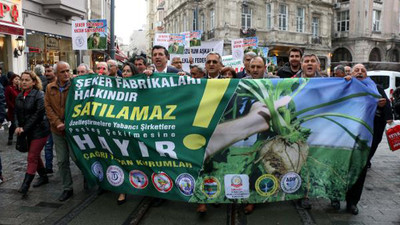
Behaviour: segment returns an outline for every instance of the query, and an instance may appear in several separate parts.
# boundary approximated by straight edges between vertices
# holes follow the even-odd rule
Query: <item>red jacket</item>
[[[20,92],[20,90],[12,85],[8,85],[5,89],[5,95],[7,107],[8,108],[7,115],[7,120],[10,121],[14,121],[14,116],[15,102],[16,98]]]

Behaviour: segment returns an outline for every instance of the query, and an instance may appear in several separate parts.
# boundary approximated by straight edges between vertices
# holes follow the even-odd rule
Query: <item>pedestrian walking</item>
[[[58,164],[63,187],[63,191],[58,200],[60,201],[64,201],[68,199],[73,195],[72,180],[70,165],[70,156],[75,162],[75,158],[70,150],[65,137],[65,111],[66,101],[71,83],[70,67],[68,63],[61,61],[55,65],[54,69],[57,81],[49,84],[46,91],[45,98],[45,102],[46,114],[50,123],[50,127],[55,147]]]
[[[23,198],[25,198],[36,172],[40,175],[39,180],[32,186],[38,187],[44,184],[48,183],[48,179],[43,162],[40,155],[50,133],[49,129],[49,125],[45,115],[44,100],[44,95],[42,91],[42,85],[41,80],[34,72],[23,72],[21,76],[21,86],[22,92],[17,96],[15,104],[15,122],[16,128],[15,133],[18,135],[22,135],[26,137],[28,145],[28,164],[24,179],[19,192],[23,194]]]
[[[14,114],[15,104],[16,98],[20,92],[20,76],[16,74],[15,74],[10,77],[9,81],[9,85],[6,87],[5,92],[6,104],[8,109],[7,114],[7,120],[11,122],[11,126],[9,128],[9,133],[7,145],[12,145],[12,142],[14,134],[16,128],[14,118]]]
[[[6,104],[4,92],[4,89],[2,85],[0,83],[0,129],[1,127],[3,122],[6,116],[5,104]],[[0,157],[0,184],[4,181],[4,177],[3,176],[2,171],[1,154]],[[1,73],[1,67],[0,69],[0,75]]]

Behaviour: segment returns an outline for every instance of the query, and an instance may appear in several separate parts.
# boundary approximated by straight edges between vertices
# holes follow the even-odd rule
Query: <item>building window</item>
[[[212,9],[210,11],[210,30],[213,30],[215,27],[215,11],[216,10]]]
[[[242,9],[242,29],[247,29],[251,28],[252,16],[252,10],[247,6],[243,6]]]
[[[205,23],[205,15],[203,14],[201,14],[201,29],[203,32],[206,28]]]
[[[296,31],[299,32],[304,32],[304,23],[305,13],[305,9],[300,7],[297,8],[296,25]]]
[[[266,25],[267,30],[273,29],[272,28],[272,11],[271,4],[267,4],[266,7],[266,17],[267,27]]]
[[[194,9],[193,12],[193,27],[192,25],[193,29],[194,30],[198,30],[197,24],[198,14],[196,9]]]
[[[380,24],[381,16],[381,11],[375,10],[373,10],[372,21],[373,19],[373,26],[372,30],[375,31],[380,31],[380,26],[381,28]]]
[[[337,31],[348,31],[349,29],[349,12],[348,10],[346,11],[342,11],[337,13]]]
[[[315,37],[319,37],[319,17],[312,17],[312,37],[317,38]]]
[[[279,30],[287,31],[288,29],[288,7],[286,5],[282,4],[280,4],[279,7]]]

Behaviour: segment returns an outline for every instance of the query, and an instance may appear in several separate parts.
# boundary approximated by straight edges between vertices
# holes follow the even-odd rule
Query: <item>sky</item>
[[[124,44],[129,44],[129,38],[133,31],[136,30],[142,29],[144,24],[146,26],[147,10],[147,5],[145,0],[115,0],[115,32],[114,30],[116,36],[122,38]]]

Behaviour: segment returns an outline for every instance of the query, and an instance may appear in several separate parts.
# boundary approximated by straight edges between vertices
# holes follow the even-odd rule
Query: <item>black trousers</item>
[[[386,124],[386,120],[376,119],[374,121],[374,130],[373,139],[367,163],[367,165],[371,165],[370,161],[374,155],[382,139],[383,134],[385,130]]]
[[[16,126],[14,120],[13,122],[12,120],[11,125],[9,128],[9,133],[8,140],[12,140],[13,138],[14,133],[16,129]]]

